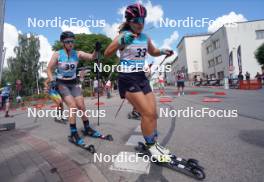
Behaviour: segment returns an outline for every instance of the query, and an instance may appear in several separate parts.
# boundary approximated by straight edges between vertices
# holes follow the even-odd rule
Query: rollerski
[[[74,144],[79,147],[88,151],[93,154],[96,152],[96,151],[93,145],[89,145],[84,142],[82,138],[81,139],[76,131],[75,133],[74,133],[69,136],[68,137],[68,141]]]
[[[92,129],[91,127],[89,130],[82,130],[83,135],[86,136],[92,137],[94,138],[98,138],[104,140],[113,141],[113,139],[112,135],[108,134],[109,135],[104,135],[97,131]]]
[[[67,124],[68,121],[67,118],[61,117],[62,116],[58,116],[54,118],[54,121],[62,124]]]
[[[162,147],[158,144],[156,144],[149,148],[144,143],[140,142],[139,142],[137,147],[134,149],[139,152],[142,157],[146,155],[152,159],[151,162],[153,162],[157,164],[185,174],[198,180],[202,180],[206,177],[204,172],[204,168],[198,164],[200,163],[195,159],[188,159],[188,160],[180,158],[175,155],[171,154],[168,150]],[[164,154],[157,157],[153,157],[155,156],[155,150],[162,151],[166,151],[162,153]]]
[[[140,120],[141,118],[140,112],[139,114],[137,111],[132,111],[132,112],[128,114],[128,119],[133,119]]]

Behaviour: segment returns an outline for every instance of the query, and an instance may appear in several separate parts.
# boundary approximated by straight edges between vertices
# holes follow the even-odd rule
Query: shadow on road
[[[241,130],[239,134],[239,138],[248,143],[254,145],[264,148],[264,130]]]

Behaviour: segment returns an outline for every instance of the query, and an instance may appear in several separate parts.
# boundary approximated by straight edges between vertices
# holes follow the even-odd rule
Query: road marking
[[[142,133],[141,129],[141,125],[138,125],[136,129],[133,131],[136,132]]]
[[[138,142],[142,142],[145,143],[145,141],[142,135],[131,135],[127,142],[126,141],[126,145],[135,146],[139,145],[138,144]]]
[[[115,159],[114,163],[108,168],[111,170],[122,171],[134,173],[143,174],[149,174],[150,166],[150,162],[147,162],[143,160],[143,158],[137,156],[135,152],[131,152],[121,151],[117,156]],[[119,159],[124,159],[122,160]]]
[[[224,92],[214,92],[215,95],[226,95],[226,93]]]
[[[160,98],[159,101],[161,103],[172,102],[173,98],[168,96],[164,96]]]
[[[222,100],[218,98],[212,98],[204,97],[203,102],[222,102]]]

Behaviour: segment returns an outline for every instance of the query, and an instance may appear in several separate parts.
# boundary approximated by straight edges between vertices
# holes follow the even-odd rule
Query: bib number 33
[[[142,57],[140,58],[144,57],[143,58],[146,56],[147,50],[146,48],[139,48],[135,49],[138,51],[136,51],[137,55],[136,53],[135,57],[139,58]]]

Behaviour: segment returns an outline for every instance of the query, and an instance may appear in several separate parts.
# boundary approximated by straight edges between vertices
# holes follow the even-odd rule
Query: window
[[[224,71],[221,71],[217,73],[218,75],[218,79],[222,80],[223,78],[224,80]]]
[[[216,49],[220,48],[220,42],[218,38],[217,40],[213,41],[213,48]]]
[[[210,79],[215,79],[215,74],[210,74]]]
[[[211,53],[213,49],[212,46],[213,45],[210,45],[206,48],[207,54]]]
[[[256,30],[256,39],[264,39],[264,30]]]
[[[208,61],[209,68],[213,66],[214,66],[214,59],[212,59]]]
[[[220,55],[216,57],[215,60],[216,65],[222,63],[222,59],[221,55]]]

